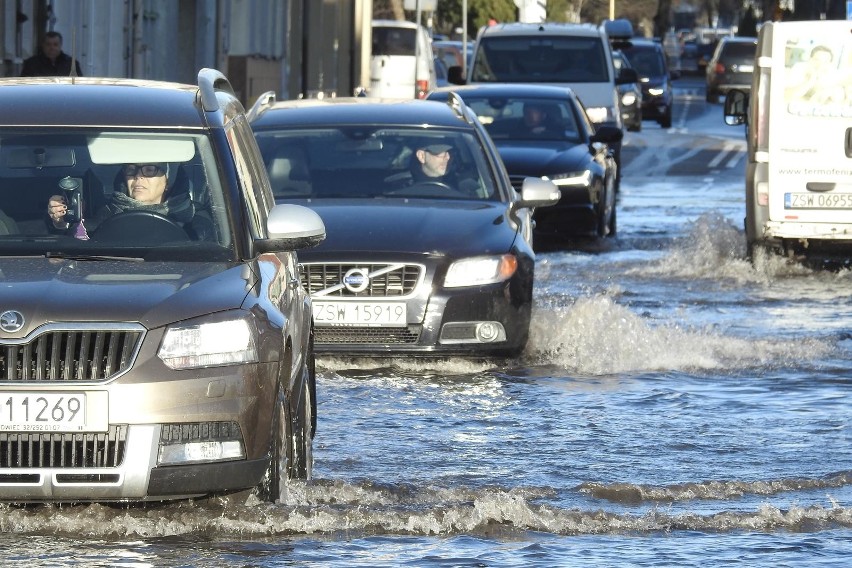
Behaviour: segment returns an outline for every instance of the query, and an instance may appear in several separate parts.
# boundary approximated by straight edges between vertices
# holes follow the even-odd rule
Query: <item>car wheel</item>
[[[281,498],[281,481],[286,478],[287,469],[282,457],[287,455],[287,444],[289,429],[289,419],[283,382],[279,380],[272,418],[272,425],[270,458],[266,473],[255,490],[258,497],[263,501],[273,503]]]
[[[607,236],[611,238],[615,237],[617,232],[617,213],[616,215],[617,210],[615,206],[613,206],[612,214],[611,214],[609,222],[609,231]]]
[[[706,95],[706,102],[715,104],[719,102],[719,97],[718,93],[715,92],[709,89],[708,88]]]
[[[672,110],[673,109],[669,108],[666,113],[659,121],[659,123],[662,128],[671,128],[672,124]]]
[[[633,124],[632,124],[628,127],[628,131],[633,132],[641,132],[641,122],[637,122]]]

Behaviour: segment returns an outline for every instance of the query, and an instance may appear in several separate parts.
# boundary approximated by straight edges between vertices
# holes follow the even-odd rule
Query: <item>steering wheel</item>
[[[132,241],[144,244],[156,244],[168,242],[189,240],[189,236],[184,229],[174,221],[163,215],[147,210],[132,210],[115,214],[102,222],[91,234],[92,240],[105,241]]]

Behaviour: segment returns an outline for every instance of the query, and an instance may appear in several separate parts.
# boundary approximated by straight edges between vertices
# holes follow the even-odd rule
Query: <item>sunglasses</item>
[[[126,165],[123,170],[126,177],[136,177],[140,172],[143,177],[158,177],[165,174],[164,170],[159,165],[147,164],[145,165]]]

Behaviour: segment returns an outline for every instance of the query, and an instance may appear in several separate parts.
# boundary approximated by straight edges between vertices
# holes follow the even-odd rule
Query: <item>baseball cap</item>
[[[452,149],[452,145],[441,143],[426,142],[419,148],[427,151],[432,154],[439,154],[448,151]]]

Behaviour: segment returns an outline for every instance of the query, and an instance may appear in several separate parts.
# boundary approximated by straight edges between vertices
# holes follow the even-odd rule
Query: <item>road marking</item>
[[[732,151],[736,150],[737,146],[732,142],[726,141],[723,146],[722,150],[708,163],[708,169],[716,168],[725,158]]]

